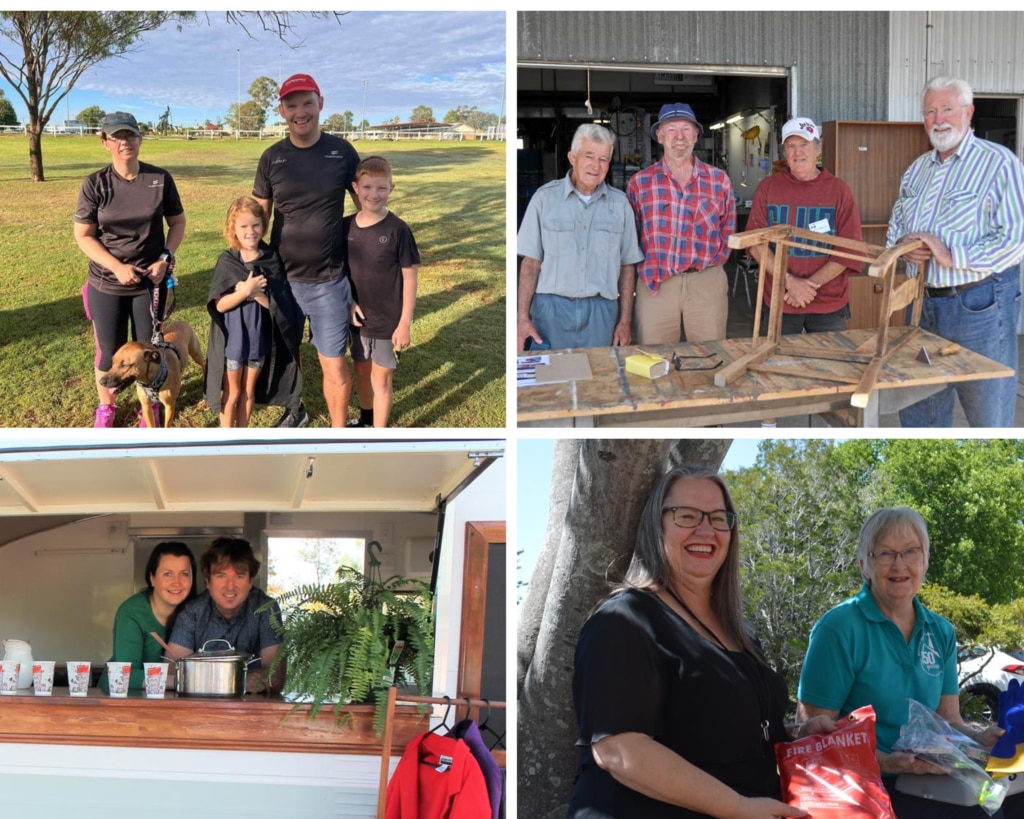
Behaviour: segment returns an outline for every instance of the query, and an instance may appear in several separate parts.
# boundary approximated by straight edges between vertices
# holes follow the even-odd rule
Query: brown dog
[[[151,401],[157,399],[163,408],[164,427],[170,427],[174,419],[177,399],[181,388],[182,372],[190,356],[200,367],[204,367],[203,353],[194,330],[186,322],[176,321],[166,325],[164,336],[165,346],[133,341],[125,344],[114,354],[111,369],[100,378],[100,384],[111,389],[120,389],[134,382],[144,418],[148,427],[152,428],[157,426]]]

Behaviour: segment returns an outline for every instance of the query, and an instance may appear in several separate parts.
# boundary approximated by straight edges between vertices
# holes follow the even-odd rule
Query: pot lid
[[[236,649],[229,641],[222,639],[207,640],[200,649],[182,658],[186,660],[223,660],[250,659],[253,655]],[[212,645],[225,646],[218,648],[207,648]]]

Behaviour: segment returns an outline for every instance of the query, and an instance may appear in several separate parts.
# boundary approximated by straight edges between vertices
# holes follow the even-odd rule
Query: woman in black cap
[[[132,325],[132,339],[149,342],[153,333],[152,288],[157,286],[160,305],[164,300],[167,274],[174,264],[174,254],[184,236],[186,217],[174,181],[167,171],[139,161],[141,134],[133,115],[117,111],[104,117],[100,134],[102,146],[111,154],[111,164],[87,177],[81,189],[74,219],[74,240],[89,260],[88,283],[82,290],[88,317],[92,320],[96,342],[95,371],[99,402],[93,427],[113,427],[115,412],[114,392],[98,383],[102,375],[111,368],[113,353],[128,340],[129,318]]]

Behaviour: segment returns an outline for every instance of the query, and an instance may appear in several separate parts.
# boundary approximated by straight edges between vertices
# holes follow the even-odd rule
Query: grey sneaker
[[[287,408],[285,412],[274,426],[282,428],[304,428],[309,426],[309,417],[304,405],[301,402],[297,412],[293,412]]]

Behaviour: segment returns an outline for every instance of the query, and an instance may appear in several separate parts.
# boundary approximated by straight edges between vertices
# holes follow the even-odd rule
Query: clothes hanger
[[[446,694],[444,698],[446,705],[446,710],[444,715],[439,723],[428,731],[429,734],[437,733],[442,727],[447,728],[447,720],[451,711],[452,703],[450,698]]]

